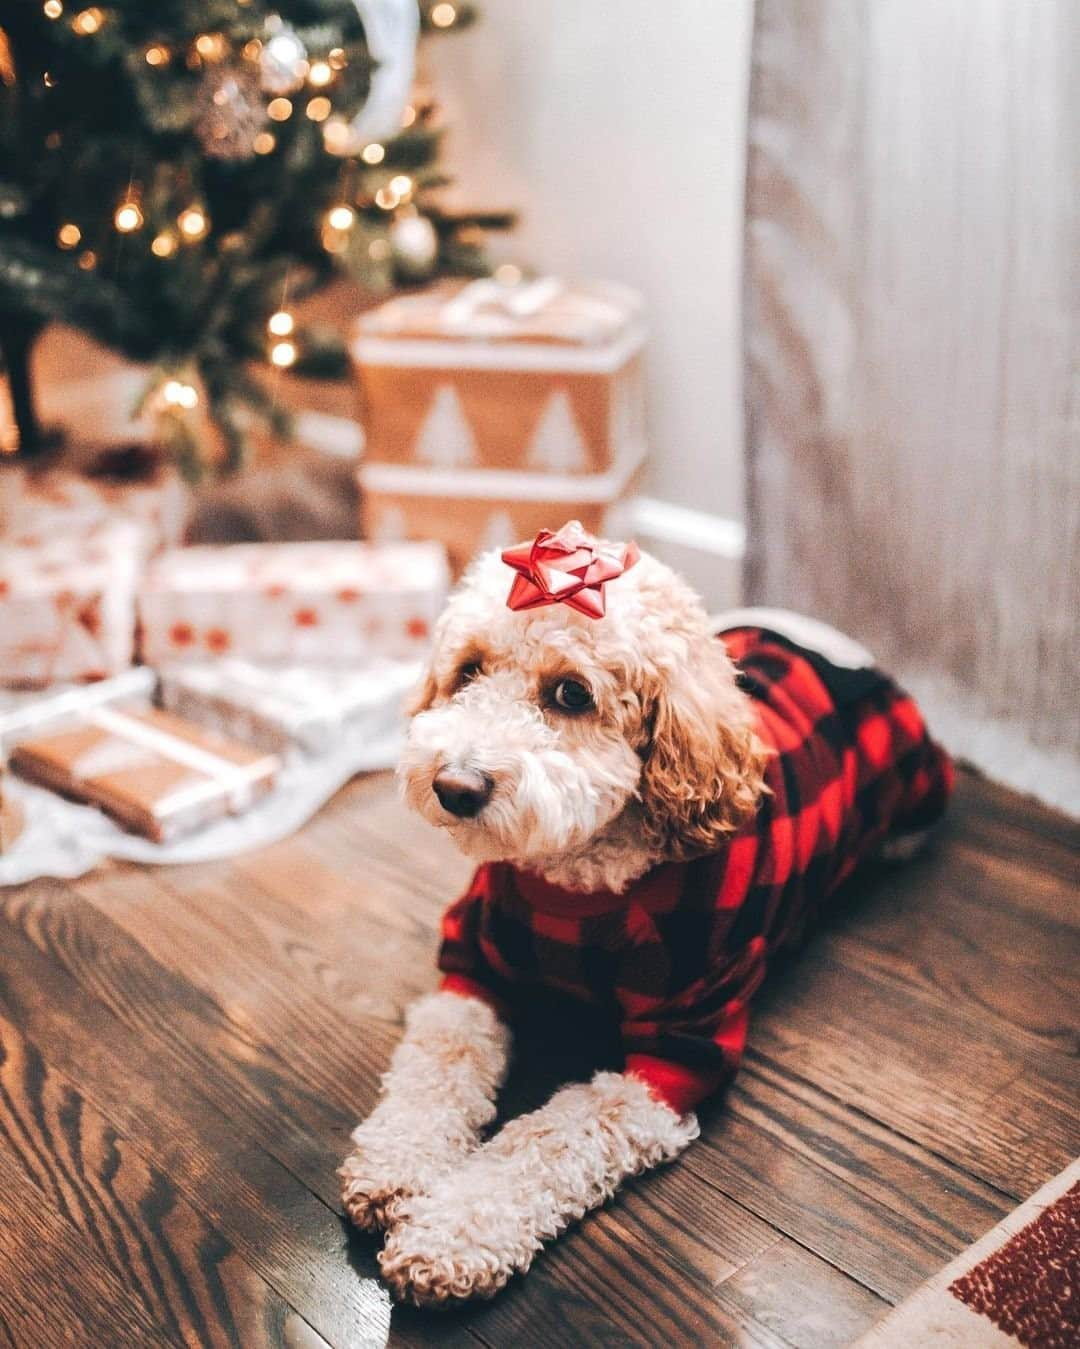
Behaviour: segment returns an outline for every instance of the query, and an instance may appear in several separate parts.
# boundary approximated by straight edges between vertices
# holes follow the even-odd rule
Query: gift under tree
[[[413,83],[416,30],[453,31],[471,19],[471,7],[442,0],[161,0],[115,0],[83,7],[59,0],[5,6],[0,17],[0,344],[21,455],[39,453],[50,441],[35,412],[30,370],[33,345],[47,322],[59,319],[150,368],[145,400],[162,437],[192,475],[205,465],[207,413],[216,424],[223,450],[219,468],[242,463],[253,421],[286,430],[281,408],[251,368],[259,362],[313,374],[342,374],[344,357],[336,333],[301,328],[291,306],[344,269],[375,293],[440,274],[482,272],[482,227],[509,224],[507,216],[448,212],[439,203],[439,110]]]

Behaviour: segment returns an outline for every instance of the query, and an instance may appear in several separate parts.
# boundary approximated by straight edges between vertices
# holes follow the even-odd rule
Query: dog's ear
[[[688,659],[649,673],[643,693],[647,735],[642,776],[639,788],[647,846],[658,856],[676,860],[714,851],[755,812],[763,788],[764,748],[753,731],[748,700],[735,683],[735,671],[719,639],[702,632],[700,640],[688,644]]]

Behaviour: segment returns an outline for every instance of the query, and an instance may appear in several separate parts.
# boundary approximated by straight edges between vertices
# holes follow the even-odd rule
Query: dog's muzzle
[[[472,769],[445,767],[437,771],[432,784],[433,790],[443,808],[450,813],[460,818],[473,818],[478,814],[491,797],[494,783],[489,776]]]

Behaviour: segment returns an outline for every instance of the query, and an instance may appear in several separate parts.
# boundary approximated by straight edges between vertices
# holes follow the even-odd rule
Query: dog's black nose
[[[441,804],[451,814],[463,818],[471,818],[477,815],[490,798],[494,786],[490,777],[475,770],[444,767],[438,771],[433,780],[433,789]]]

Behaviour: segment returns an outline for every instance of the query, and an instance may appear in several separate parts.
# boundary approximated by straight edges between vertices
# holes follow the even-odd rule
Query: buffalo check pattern
[[[659,865],[620,894],[566,892],[506,863],[480,866],[466,893],[444,915],[439,963],[447,989],[484,998],[511,1017],[516,999],[536,985],[598,1005],[618,1020],[628,1070],[644,1078],[661,1098],[682,1113],[732,1079],[746,1042],[749,1004],[776,954],[795,945],[837,889],[891,835],[925,829],[941,816],[951,790],[954,770],[945,753],[929,736],[918,707],[892,680],[876,669],[846,670],[761,628],[737,628],[720,634],[756,707],[759,734],[771,751],[759,813],[720,851],[691,861]]]

